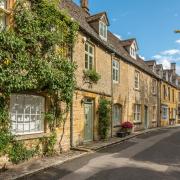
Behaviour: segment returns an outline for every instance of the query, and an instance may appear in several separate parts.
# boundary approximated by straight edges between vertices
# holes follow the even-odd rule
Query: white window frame
[[[106,41],[107,39],[107,26],[104,22],[100,21],[99,22],[99,34],[102,39]]]
[[[6,26],[6,16],[7,4],[7,0],[3,0],[5,1],[1,1],[0,4],[0,9],[3,9],[4,13],[3,11],[3,15],[0,16],[0,30],[2,31]]]
[[[42,96],[33,95],[25,94],[12,94],[10,98],[10,112],[11,126],[11,130],[13,134],[18,135],[26,135],[30,134],[43,133],[44,131],[44,123],[45,103],[45,98]]]
[[[134,107],[134,123],[141,123],[142,122],[141,117],[141,104],[135,104]]]
[[[120,125],[122,121],[122,106],[119,104],[114,104],[113,107],[113,127],[120,126]]]
[[[0,8],[6,10],[7,8],[7,0],[3,0],[5,1],[1,1],[0,4]]]
[[[176,119],[176,109],[174,107],[173,112],[173,119]]]
[[[152,80],[152,94],[155,95],[157,94],[157,80],[153,79]]]
[[[112,70],[113,68],[112,72],[113,80],[114,83],[118,83],[120,78],[119,79],[120,70],[120,66],[118,61],[117,60],[113,60],[112,65]]]
[[[86,42],[85,45],[85,69],[90,70],[92,70],[94,67],[94,46],[92,45],[88,42]],[[90,51],[91,49],[92,51],[93,52]]]
[[[140,88],[140,72],[139,71],[135,71],[135,75],[134,84],[136,90],[139,90]]]
[[[167,120],[168,118],[168,107],[166,106],[162,106],[162,118],[163,120]]]

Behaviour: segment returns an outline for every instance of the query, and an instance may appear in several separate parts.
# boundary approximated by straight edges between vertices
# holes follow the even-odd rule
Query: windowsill
[[[36,139],[46,136],[44,137],[49,137],[50,135],[51,134],[47,133],[42,132],[42,133],[27,134],[21,135],[16,135],[15,139],[16,137],[16,140],[25,140]]]
[[[113,79],[113,84],[117,85],[118,84],[120,83],[118,81],[114,81]]]
[[[158,94],[156,93],[152,93],[153,96],[156,96]]]
[[[138,88],[134,88],[134,90],[140,92],[140,89]]]
[[[152,123],[156,123],[158,121],[156,120],[152,120]]]
[[[140,121],[136,121],[132,123],[136,124],[134,125],[138,124],[142,124],[142,122]]]
[[[117,128],[121,127],[121,125],[114,125],[113,128]]]
[[[12,12],[8,10],[1,7],[0,6],[0,11],[2,11],[7,14],[10,14]]]

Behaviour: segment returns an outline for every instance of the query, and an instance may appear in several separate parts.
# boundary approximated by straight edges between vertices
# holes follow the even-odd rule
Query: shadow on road
[[[160,141],[151,147],[141,152],[133,157],[134,160],[141,161],[147,161],[155,163],[167,165],[178,166],[180,167],[180,132],[178,132]],[[179,178],[180,180],[180,175]]]
[[[88,178],[88,180],[179,180],[180,174],[179,172],[175,172],[169,173],[168,174],[163,172],[157,172],[146,169],[133,167],[121,167],[123,168],[118,168],[114,169],[104,170],[92,176],[93,177]]]

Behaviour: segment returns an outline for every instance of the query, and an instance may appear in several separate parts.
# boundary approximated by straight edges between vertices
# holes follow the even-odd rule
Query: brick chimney
[[[81,7],[85,12],[89,14],[88,1],[89,0],[81,0]]]

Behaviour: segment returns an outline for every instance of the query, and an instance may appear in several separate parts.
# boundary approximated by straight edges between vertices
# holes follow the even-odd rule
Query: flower
[[[133,128],[133,124],[131,122],[127,121],[127,122],[122,123],[121,127],[125,129],[132,129]]]

